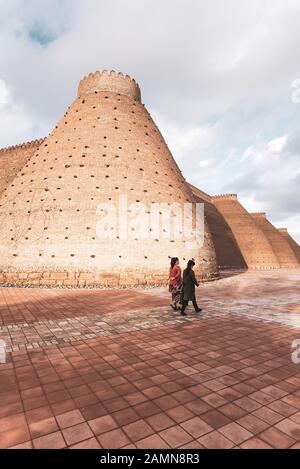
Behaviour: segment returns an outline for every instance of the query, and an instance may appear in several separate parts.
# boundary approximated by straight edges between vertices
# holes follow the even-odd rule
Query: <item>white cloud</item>
[[[244,169],[240,174],[236,175],[231,182],[226,184],[225,189],[231,188],[239,194],[239,199],[249,211],[266,211],[270,221],[278,226],[286,224],[292,234],[299,240],[300,236],[300,226],[296,224],[300,218],[299,208],[300,192],[300,145],[295,153],[294,136],[299,135],[299,131],[293,130],[296,134],[282,136],[265,142],[260,141],[245,150],[241,160],[246,162]]]
[[[201,125],[193,127],[181,127],[165,120],[157,113],[152,113],[152,117],[157,124],[163,136],[176,160],[184,164],[191,154],[195,152],[199,152],[210,146],[214,141],[216,129],[214,125],[206,124],[208,125]]]
[[[1,146],[3,147],[34,139],[41,134],[48,132],[48,128],[46,131],[46,125],[41,122],[37,123],[33,116],[25,109],[21,102],[15,101],[13,96],[6,83],[3,79],[0,79],[0,111],[1,133]]]
[[[287,142],[288,136],[286,135],[278,138],[276,138],[274,139],[269,142],[267,147],[269,152],[274,153],[281,153],[285,146]]]
[[[143,100],[156,119],[168,144],[186,177],[208,193],[231,192],[240,192],[240,196],[267,209],[272,219],[289,221],[300,213],[296,202],[300,147],[299,113],[300,106],[293,97],[298,91],[296,86],[300,77],[300,65],[297,59],[300,47],[300,0],[253,0],[249,2],[237,0],[165,0],[161,2],[150,0],[30,0],[0,0],[0,55],[6,59],[1,62],[0,78],[6,83],[0,85],[0,120],[0,146],[7,145],[42,136],[49,132],[75,97],[77,84],[82,76],[98,69],[118,69],[133,76],[141,85]]]
[[[0,79],[0,106],[2,106],[8,103],[9,99],[9,94],[8,89],[6,85],[5,81]]]
[[[288,231],[290,235],[292,235],[295,240],[298,240],[298,245],[300,242],[300,214],[293,214],[293,215],[286,217],[276,219],[275,226],[278,228],[288,228]]]

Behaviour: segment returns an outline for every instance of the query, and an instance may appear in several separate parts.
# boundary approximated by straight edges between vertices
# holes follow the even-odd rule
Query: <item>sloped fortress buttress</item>
[[[279,262],[274,252],[271,244],[265,234],[257,224],[253,218],[239,202],[236,194],[222,194],[224,195],[213,196],[212,201],[231,229],[244,260],[248,268],[253,269],[269,269],[280,268]]]
[[[158,284],[166,281],[169,256],[178,256],[184,264],[191,257],[196,258],[198,275],[203,278],[214,277],[217,269],[214,249],[209,231],[205,225],[204,246],[188,247],[186,238],[159,237],[149,236],[143,239],[130,228],[130,235],[125,240],[115,228],[120,226],[119,211],[113,212],[106,229],[112,232],[110,237],[100,236],[97,229],[103,204],[110,204],[118,209],[121,195],[129,206],[141,202],[150,210],[151,203],[178,203],[195,202],[192,192],[182,175],[157,127],[142,103],[139,86],[129,77],[119,73],[104,71],[89,75],[80,82],[77,98],[49,136],[45,139],[2,193],[0,200],[0,236],[1,258],[0,275],[2,283],[28,284],[103,285]]]
[[[284,268],[295,268],[299,266],[298,260],[295,253],[286,238],[267,220],[265,212],[257,212],[251,214],[251,215],[258,225],[269,241],[281,267]]]

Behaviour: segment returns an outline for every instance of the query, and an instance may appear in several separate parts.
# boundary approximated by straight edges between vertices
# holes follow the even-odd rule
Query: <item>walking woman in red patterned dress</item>
[[[172,259],[171,257],[171,263],[169,271],[169,290],[172,296],[172,302],[170,305],[174,311],[180,310],[179,309],[178,304],[179,304],[181,297],[182,284],[182,280],[181,269],[179,265],[179,260],[177,257],[173,257]]]

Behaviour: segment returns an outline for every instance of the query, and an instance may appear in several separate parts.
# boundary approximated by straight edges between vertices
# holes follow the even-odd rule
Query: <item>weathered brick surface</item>
[[[293,251],[300,265],[300,247],[297,243],[291,236],[288,232],[287,228],[279,228],[278,230],[281,234],[286,240],[289,244]]]
[[[245,269],[247,266],[230,227],[221,213],[211,201],[211,196],[191,185],[190,186],[197,200],[205,205],[205,215],[212,237],[216,253],[217,261],[220,268],[238,268]]]
[[[6,187],[10,185],[13,181],[16,176],[22,169],[30,158],[35,152],[42,143],[44,139],[42,139],[6,148],[0,149],[0,196],[5,191]]]
[[[187,249],[185,239],[153,238],[142,239],[132,231],[129,239],[106,239],[97,236],[96,227],[102,216],[97,212],[97,205],[104,203],[113,203],[118,206],[120,195],[126,195],[128,204],[142,201],[149,210],[153,202],[173,203],[194,202],[195,198],[174,160],[161,134],[140,99],[139,87],[132,78],[113,72],[97,72],[86,77],[81,81],[76,99],[54,129],[17,175],[0,199],[0,223],[1,271],[6,272],[91,272],[102,275],[96,280],[106,285],[120,283],[114,276],[125,272],[130,285],[143,275],[150,284],[152,274],[167,276],[169,256],[179,256],[183,264],[191,257],[196,258],[198,274],[206,279],[218,273],[213,243],[207,226],[204,247]],[[113,217],[109,221],[109,231],[113,226]],[[93,279],[87,278],[86,283],[94,283]],[[14,280],[20,282],[19,276],[15,275]],[[73,284],[67,278],[64,283]],[[106,273],[113,277],[102,277]],[[127,282],[122,276],[122,284]],[[50,274],[50,280],[56,279]]]
[[[212,197],[212,201],[218,210],[222,215],[230,227],[234,236],[241,253],[246,263],[248,268],[255,269],[266,269],[279,268],[280,264],[269,240],[253,218],[239,202],[236,194],[220,195]]]
[[[252,217],[263,232],[269,241],[275,253],[281,267],[285,267],[289,268],[298,267],[299,263],[297,258],[292,248],[286,239],[269,221],[266,217],[266,215],[263,211],[258,213],[251,213]]]

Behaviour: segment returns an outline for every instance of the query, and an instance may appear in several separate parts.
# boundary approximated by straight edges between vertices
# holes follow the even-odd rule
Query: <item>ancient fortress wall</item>
[[[178,255],[183,266],[190,257],[196,258],[198,278],[211,279],[218,277],[218,267],[264,269],[300,266],[300,248],[285,229],[277,230],[262,213],[250,215],[238,201],[235,194],[212,197],[194,186],[187,184],[156,125],[142,103],[140,88],[133,79],[120,73],[103,71],[90,74],[80,82],[77,97],[52,132],[47,138],[0,150],[0,283],[5,284],[86,286],[91,285],[119,286],[143,284],[161,284],[166,282],[169,257]],[[136,214],[137,207],[129,205],[144,203],[149,220],[153,215],[151,208],[153,203],[163,203],[167,211],[173,203],[200,202],[205,205],[205,221],[204,244],[200,246],[194,245],[183,235],[181,240],[169,235],[161,225],[158,233],[152,232],[145,240],[137,224],[132,224],[131,215]],[[99,236],[97,229],[107,209],[98,205],[104,203],[113,204],[117,211],[107,216],[106,230],[108,237]],[[124,239],[125,226],[119,210],[122,205],[128,216],[129,239]],[[179,215],[171,212],[171,223]]]
[[[194,195],[182,175],[157,127],[141,101],[139,87],[130,77],[114,72],[103,71],[88,75],[80,83],[77,97],[55,128],[29,159],[24,168],[7,187],[0,199],[0,233],[1,267],[0,282],[17,284],[111,285],[161,284],[166,282],[170,256],[179,256],[183,264],[192,256],[196,259],[198,276],[206,280],[217,276],[217,265],[213,243],[207,225],[203,246],[192,245],[183,233],[181,239],[170,236],[161,228],[159,233],[149,232],[145,238],[130,220],[136,209],[129,204],[144,203],[149,217],[152,203],[164,203],[167,209],[173,202],[195,202]],[[129,238],[123,238],[124,220],[119,218],[120,196],[127,198],[127,218]],[[105,228],[106,238],[96,230],[108,209],[98,206],[104,203],[116,208],[116,212],[109,212]]]
[[[286,240],[292,249],[300,265],[300,247],[297,243],[291,236],[288,232],[287,228],[279,228],[278,230],[280,233]]]
[[[265,235],[269,241],[275,253],[281,267],[285,267],[290,268],[295,267],[299,267],[299,263],[297,258],[293,250],[288,242],[282,234],[268,221],[264,212],[260,212],[258,213],[252,213],[251,215],[257,224]]]
[[[231,229],[240,251],[249,269],[268,269],[279,268],[280,266],[271,244],[268,238],[253,218],[239,202],[236,194],[229,194],[211,197],[215,206],[225,219]]]
[[[14,146],[0,149],[0,196],[8,185],[12,183],[13,180],[17,174],[25,165],[29,159],[43,142],[43,139],[41,139],[19,145]]]
[[[229,268],[245,269],[247,266],[235,239],[231,229],[225,219],[215,205],[211,201],[211,196],[198,189],[194,186],[190,185],[193,192],[198,201],[204,204],[205,215],[212,237],[216,253],[217,261],[219,267],[224,269]]]

